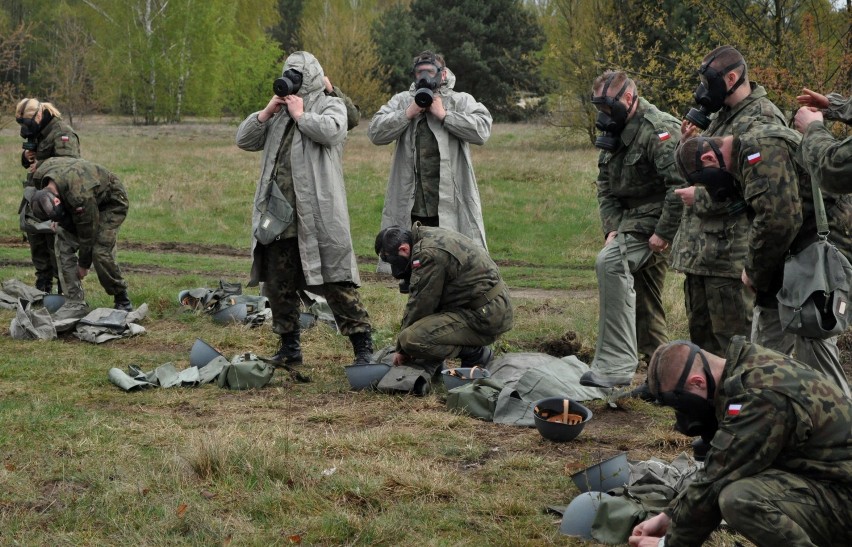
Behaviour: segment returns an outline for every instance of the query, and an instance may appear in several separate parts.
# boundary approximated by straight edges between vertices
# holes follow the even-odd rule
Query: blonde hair
[[[15,114],[15,118],[32,118],[39,112],[46,110],[55,118],[61,118],[61,113],[52,103],[39,101],[37,98],[25,98],[17,103]]]

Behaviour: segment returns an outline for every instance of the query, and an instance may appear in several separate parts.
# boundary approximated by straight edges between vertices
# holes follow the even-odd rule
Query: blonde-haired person
[[[15,118],[21,128],[20,133],[24,140],[21,158],[22,165],[28,172],[25,187],[33,187],[32,175],[39,163],[49,158],[58,156],[80,158],[79,138],[74,130],[63,120],[60,112],[53,104],[33,98],[25,98],[16,103]],[[57,264],[54,249],[54,233],[37,232],[35,226],[36,222],[28,221],[29,204],[21,209],[21,226],[25,228],[26,237],[30,245],[32,260],[36,270],[36,288],[48,293],[52,292],[52,283],[54,278],[58,278]],[[29,195],[25,189],[25,198]]]

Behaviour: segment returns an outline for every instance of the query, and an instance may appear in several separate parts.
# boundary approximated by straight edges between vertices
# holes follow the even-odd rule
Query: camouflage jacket
[[[67,157],[80,158],[80,153],[79,138],[72,128],[61,119],[54,117],[41,132],[37,138],[36,160],[41,161],[53,157]]]
[[[741,198],[715,203],[701,185],[695,188],[695,204],[684,208],[677,236],[672,246],[672,269],[695,275],[740,278],[747,252],[747,239],[749,224]],[[758,119],[768,123],[786,125],[781,111],[767,98],[765,89],[752,83],[752,93],[734,106],[723,109],[714,115],[711,123],[701,135],[708,137],[732,135],[738,122],[747,119]]]
[[[840,193],[852,193],[852,136],[839,141],[822,123],[814,122],[806,128],[802,145],[804,158],[809,173],[818,183],[823,190]],[[852,123],[852,99],[847,99],[833,93],[828,95],[830,106],[824,113],[825,118],[831,120],[838,120],[848,124]]]
[[[618,148],[613,151],[601,151],[599,158],[599,172],[597,180],[597,193],[604,236],[614,231],[637,234],[646,238],[654,234],[671,242],[677,231],[683,203],[674,193],[674,189],[685,185],[676,168],[674,152],[680,137],[680,124],[674,117],[660,111],[646,100],[640,98],[637,110],[622,132]]]
[[[60,199],[70,219],[70,229],[76,234],[79,246],[78,263],[82,268],[89,268],[92,263],[92,251],[96,242],[99,226],[99,220],[107,215],[120,218],[126,217],[129,207],[128,197],[125,189],[118,177],[100,165],[82,159],[54,157],[46,160],[38,167],[33,176],[37,188],[43,188],[47,179],[54,181],[57,187]]]
[[[749,208],[750,227],[748,233],[748,251],[745,262],[745,270],[758,293],[758,297],[767,296],[773,301],[783,279],[783,265],[788,252],[796,252],[817,239],[815,214],[811,182],[803,163],[800,147],[801,135],[794,130],[777,124],[766,124],[754,119],[746,124],[745,120],[735,128],[731,167],[737,179],[741,193]],[[852,257],[852,239],[849,232],[852,227],[852,204],[848,198],[825,192],[823,197],[830,230],[829,238],[848,258]]]
[[[475,318],[476,324],[469,325],[474,329],[491,334],[499,334],[512,328],[513,312],[508,289],[502,281],[498,268],[485,249],[469,238],[448,229],[424,227],[416,222],[412,229],[414,242],[411,253],[412,274],[410,282],[410,292],[401,327],[407,328],[419,320],[434,313],[462,310],[480,311],[473,309],[494,286],[500,285],[499,293],[493,297],[486,316]]]
[[[836,485],[852,486],[852,401],[824,375],[789,357],[747,342],[743,337],[734,337],[727,351],[725,368],[714,401],[719,428],[712,440],[704,468],[667,511],[672,518],[665,545],[701,545],[721,520],[718,499],[722,490],[735,481],[755,475],[771,467],[814,480]]]
[[[79,139],[73,129],[61,119],[54,117],[40,133],[36,138],[36,148],[35,153],[37,163],[52,157],[66,157],[79,158],[80,154]],[[32,173],[28,173],[27,178],[26,186],[33,186]]]

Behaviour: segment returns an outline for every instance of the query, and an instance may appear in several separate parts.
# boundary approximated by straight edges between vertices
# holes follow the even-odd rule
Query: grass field
[[[624,402],[618,410],[593,401],[594,419],[578,439],[562,445],[543,440],[536,431],[484,423],[445,411],[441,389],[423,399],[349,391],[342,367],[352,361],[349,342],[322,325],[305,332],[303,344],[311,384],[294,384],[280,374],[265,389],[237,393],[212,386],[124,393],[107,382],[108,368],[136,364],[147,371],[167,361],[185,367],[193,341],[200,337],[229,356],[248,351],[271,355],[277,343],[269,328],[222,327],[178,307],[176,296],[181,289],[247,279],[251,204],[260,155],[239,151],[234,144],[235,122],[206,121],[150,128],[128,126],[117,119],[77,120],[84,157],[109,167],[124,181],[131,198],[131,212],[119,235],[119,256],[134,304],[149,304],[146,335],[96,346],[68,338],[50,342],[24,342],[0,334],[0,545],[328,545],[505,545],[580,544],[558,534],[558,517],[544,511],[547,505],[567,504],[577,493],[569,473],[626,449],[632,459],[671,458],[688,447],[688,439],[671,432],[671,411],[637,401]],[[530,351],[573,330],[587,350],[594,347],[598,306],[593,262],[602,242],[594,192],[595,152],[578,138],[575,143],[547,126],[497,125],[487,145],[473,149],[490,250],[513,291],[517,326],[498,344],[505,351]],[[364,123],[351,132],[346,151],[345,170],[354,243],[365,281],[361,294],[373,321],[377,346],[393,342],[405,302],[392,279],[374,275],[373,239],[378,228],[391,148],[370,145]],[[20,139],[15,127],[0,131],[0,173],[6,189],[0,197],[0,278],[35,283],[26,245],[21,243],[15,212],[21,196]],[[671,337],[685,336],[680,276],[669,274],[665,296]],[[84,281],[92,306],[111,306],[93,274]],[[8,325],[14,313],[0,310],[0,321]],[[715,545],[733,545],[731,537],[717,536]]]

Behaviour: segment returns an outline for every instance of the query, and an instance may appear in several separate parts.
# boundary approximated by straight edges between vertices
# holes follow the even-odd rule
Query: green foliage
[[[300,23],[305,2],[305,0],[278,0],[278,10],[280,17],[278,24],[271,28],[271,37],[280,44],[283,50],[287,53],[303,49],[298,35]]]
[[[523,93],[540,94],[543,90],[539,70],[541,60],[537,54],[544,44],[545,38],[541,27],[532,12],[518,0],[414,0],[411,9],[414,19],[420,26],[420,35],[423,43],[443,54],[448,66],[457,76],[456,89],[470,93],[489,108],[496,119],[505,119],[517,108],[516,104]]]
[[[413,16],[408,7],[402,4],[396,4],[384,11],[374,23],[371,32],[372,38],[376,45],[378,55],[382,64],[388,71],[385,81],[386,86],[391,93],[397,93],[408,89],[412,81],[412,58],[423,49],[420,37],[420,33]]]
[[[282,53],[277,43],[264,36],[256,40],[247,42],[241,45],[234,43],[231,39],[223,40],[218,47],[222,49],[223,59],[227,59],[227,68],[222,76],[223,92],[223,100],[222,105],[227,113],[243,117],[264,107],[272,95],[272,83],[281,73],[281,61]]]
[[[349,0],[324,0],[317,9],[306,10],[300,28],[300,36],[303,47],[317,57],[327,77],[342,89],[365,114],[374,112],[384,103],[386,95],[381,87],[384,74],[375,45],[369,37],[374,13],[364,3],[357,10]]]

